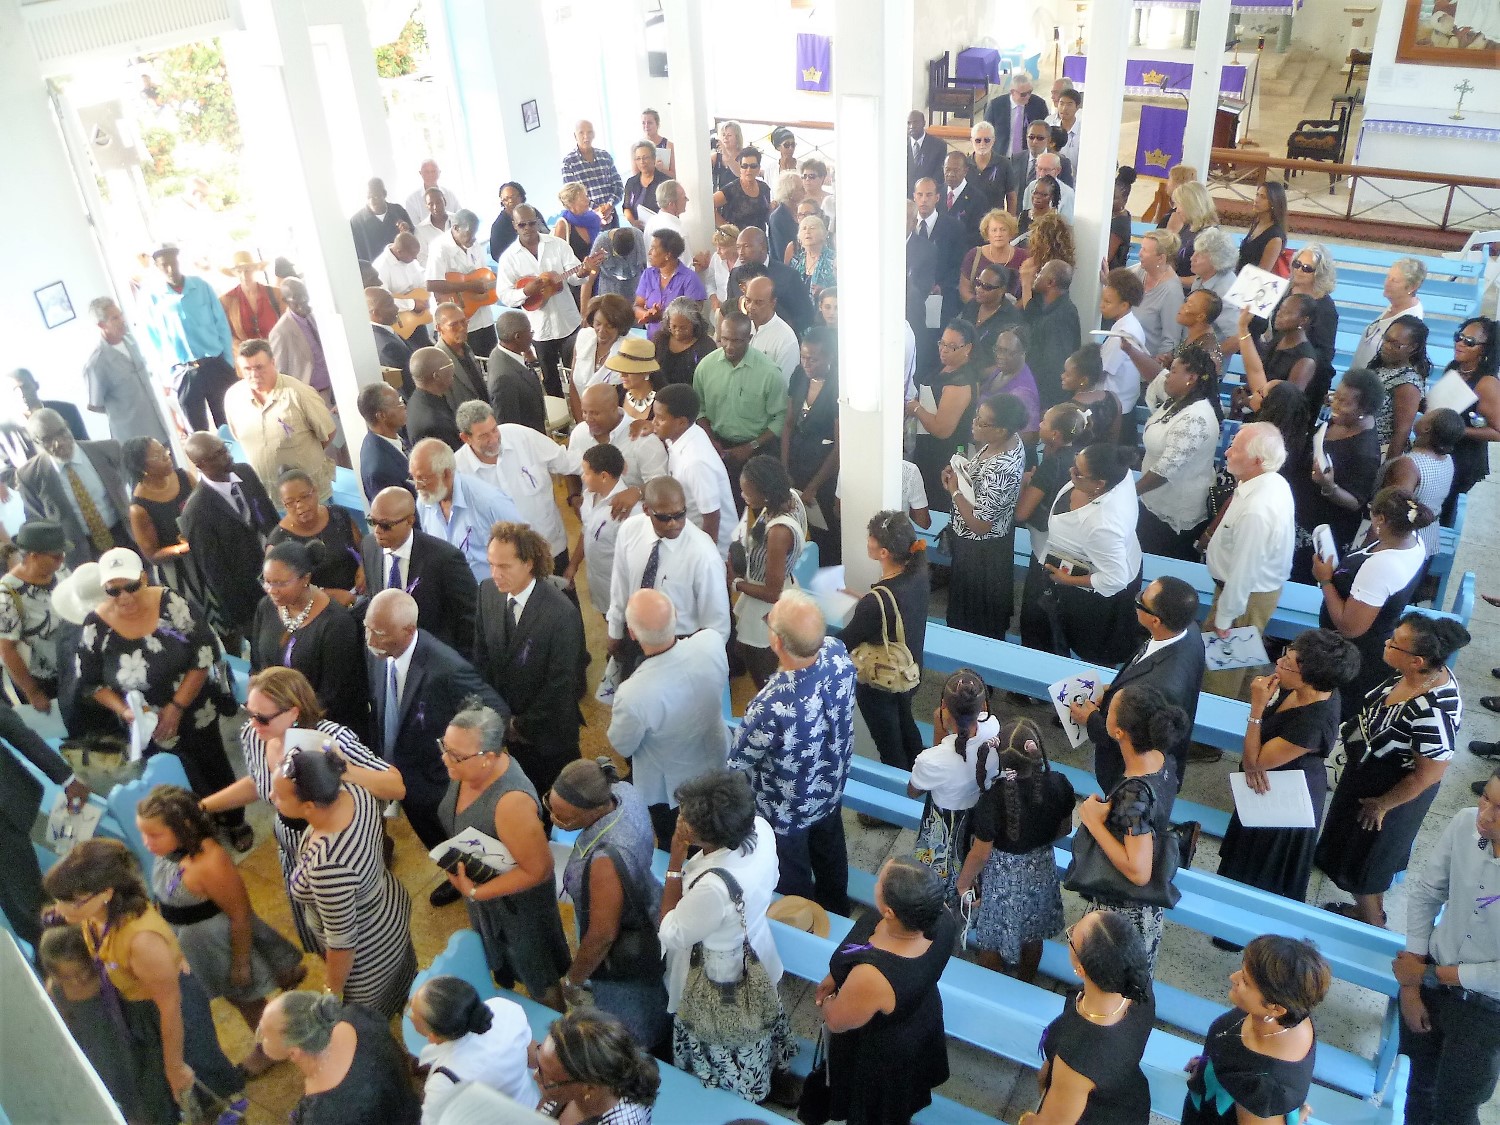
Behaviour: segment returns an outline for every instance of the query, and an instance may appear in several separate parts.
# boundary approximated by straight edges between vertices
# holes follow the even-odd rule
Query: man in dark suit
[[[357,400],[357,408],[368,428],[360,450],[360,472],[362,487],[367,501],[373,500],[377,493],[388,487],[400,487],[415,495],[408,467],[408,449],[402,434],[407,420],[407,408],[401,396],[392,388],[384,383],[372,383],[361,388]]]
[[[448,354],[436,347],[424,347],[412,355],[411,368],[414,389],[408,401],[406,427],[411,446],[428,437],[437,438],[456,450],[462,445],[453,409],[446,398],[453,381],[453,362]]]
[[[1077,309],[1068,292],[1073,278],[1073,268],[1061,259],[1048,262],[1037,272],[1029,287],[1022,272],[1023,321],[1028,327],[1031,342],[1026,359],[1037,384],[1041,406],[1045,409],[1066,399],[1060,380],[1066,359],[1081,346],[1081,333]]]
[[[800,274],[782,262],[771,257],[766,233],[758,227],[748,226],[739,233],[737,241],[738,264],[730,272],[727,285],[728,303],[732,310],[738,310],[745,286],[757,276],[768,276],[773,284],[777,313],[800,336],[815,323],[815,314],[806,284]]]
[[[480,366],[479,359],[469,340],[468,322],[460,306],[449,301],[438,305],[434,311],[434,320],[437,331],[436,347],[447,356],[454,366],[452,383],[445,396],[454,412],[463,402],[485,398],[485,374]]]
[[[953,218],[959,225],[969,246],[978,246],[983,241],[979,232],[980,221],[991,205],[987,193],[977,184],[967,182],[968,162],[963,153],[950,152],[945,159],[943,167],[943,185],[940,190],[937,206],[939,213]]]
[[[0,866],[0,909],[17,935],[34,947],[40,935],[40,913],[44,898],[41,872],[30,834],[43,796],[42,786],[18,758],[23,758],[54,782],[62,784],[69,803],[78,808],[89,797],[89,788],[75,777],[66,761],[48,746],[9,706],[0,705],[0,738],[7,746],[0,746]]]
[[[582,690],[586,648],[580,611],[548,578],[552,569],[552,553],[546,540],[526,524],[503,523],[495,525],[487,549],[493,580],[482,583],[479,595],[479,621],[475,636],[474,661],[483,678],[505,697],[512,713],[506,742],[539,794],[549,790],[562,768],[579,754],[579,733],[583,718],[577,702]]]
[[[958,278],[963,257],[971,245],[957,220],[937,210],[939,194],[936,182],[928,177],[917,181],[913,194],[917,210],[917,225],[912,236],[929,240],[935,245],[935,282],[942,294],[942,319],[943,325],[958,315],[962,306],[958,288]]]
[[[1028,123],[1026,135],[1026,147],[1022,152],[1011,155],[1011,182],[1015,187],[1015,208],[1017,214],[1032,206],[1026,192],[1027,187],[1038,178],[1037,160],[1051,151],[1051,128],[1043,121]]]
[[[416,224],[403,205],[388,201],[386,187],[380,178],[372,178],[367,183],[367,204],[351,218],[350,223],[358,258],[372,263],[394,239],[398,233],[414,231]]]
[[[31,414],[26,424],[39,452],[17,470],[16,479],[28,520],[51,520],[64,526],[70,545],[66,560],[71,568],[96,559],[115,546],[133,547],[128,525],[129,497],[124,483],[119,444],[112,440],[78,442],[63,417],[51,408],[40,408]]]
[[[928,178],[937,181],[941,179],[943,162],[948,150],[946,144],[939,138],[927,132],[925,115],[920,110],[914,110],[908,116],[907,169],[907,179],[909,193],[919,179]]]
[[[1085,725],[1094,748],[1094,767],[1097,780],[1106,794],[1125,777],[1121,748],[1106,730],[1106,720],[1113,697],[1127,686],[1149,686],[1160,692],[1168,703],[1182,708],[1191,719],[1195,716],[1205,667],[1205,649],[1197,628],[1198,598],[1192,586],[1177,577],[1165,576],[1150,583],[1137,599],[1137,619],[1149,636],[1102,693],[1098,703],[1071,704],[1070,713],[1075,722]],[[1189,732],[1177,745],[1161,748],[1175,770],[1179,790],[1184,777],[1192,740]]]
[[[916,204],[909,200],[907,206],[906,275],[906,318],[921,345],[928,331],[925,324],[925,300],[936,284],[937,266],[937,245],[924,234],[916,234],[918,216]]]
[[[986,118],[996,131],[996,153],[1013,154],[1025,152],[1026,129],[1032,121],[1044,121],[1048,114],[1046,101],[1032,92],[1032,78],[1023,70],[1016,69],[1011,72],[1011,83],[1008,96],[991,100],[986,110]]]
[[[487,398],[499,424],[514,423],[545,433],[547,412],[543,383],[533,364],[535,360],[532,348],[532,328],[528,317],[520,311],[510,310],[497,317],[495,328],[498,341],[488,360]]]
[[[399,314],[395,301],[389,291],[378,285],[365,290],[368,313],[379,360],[383,368],[389,368],[401,371],[402,394],[409,395],[412,389],[410,373],[411,346],[394,330]]]
[[[459,653],[418,627],[419,615],[416,600],[404,591],[386,589],[371,598],[364,622],[371,698],[374,703],[374,729],[381,757],[401,771],[407,789],[401,805],[414,832],[428,850],[449,838],[437,814],[450,782],[438,744],[451,720],[473,696],[505,718],[509,713],[504,701]],[[440,906],[458,900],[458,892],[445,881],[431,895],[432,906]]]
[[[373,594],[389,588],[404,589],[416,600],[424,631],[463,654],[472,651],[477,597],[476,581],[463,554],[457,548],[418,529],[413,494],[400,487],[390,487],[375,495],[370,504],[369,521],[372,530],[362,542],[362,557],[368,590]]]
[[[255,471],[247,464],[233,462],[226,444],[216,435],[202,430],[189,436],[183,449],[201,476],[184,507],[179,523],[185,538],[191,543],[194,562],[204,577],[210,600],[209,611],[220,634],[247,633],[253,623],[254,611],[264,595],[260,582],[264,542],[278,522],[278,514]],[[237,648],[234,637],[225,636],[226,647]]]

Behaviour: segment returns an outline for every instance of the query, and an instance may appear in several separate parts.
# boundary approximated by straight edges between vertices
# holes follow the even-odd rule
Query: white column
[[[331,129],[320,97],[311,29],[302,3],[292,0],[242,0],[246,32],[225,36],[223,42],[245,138],[245,167],[262,171],[255,179],[258,198],[276,210],[293,237],[292,256],[301,269],[310,292],[339,416],[357,472],[359,450],[366,430],[355,403],[360,386],[382,380],[346,209],[338,191]]]
[[[307,10],[327,118],[341,124],[333,133],[341,194],[352,213],[364,198],[366,180],[374,176],[383,179],[394,202],[403,198],[386,111],[374,60],[370,29],[361,0],[310,0]]]
[[[1097,325],[1099,289],[1099,264],[1107,258],[1109,228],[1118,151],[1114,140],[1120,133],[1123,104],[1123,86],[1131,19],[1131,6],[1122,2],[1092,4],[1087,48],[1089,73],[1085,143],[1081,147],[1075,174],[1076,191],[1074,233],[1077,266],[1070,294],[1077,307],[1085,333]]]
[[[836,45],[833,74],[835,131],[842,151],[861,154],[864,174],[840,180],[839,211],[841,230],[868,232],[871,236],[840,241],[840,307],[860,313],[839,318],[839,347],[842,547],[848,588],[866,589],[879,573],[866,554],[866,525],[876,511],[900,507],[901,426],[904,415],[905,193],[889,189],[905,180],[904,120],[910,109],[910,63],[914,50],[913,0],[864,0],[836,5],[834,41]]]
[[[709,56],[705,40],[703,6],[699,0],[663,0],[668,35],[668,65],[671,100],[671,137],[675,147],[677,181],[686,188],[690,204],[682,219],[695,253],[712,249],[711,238],[713,227],[713,187],[707,138],[711,125],[704,65]]]
[[[1230,0],[1201,0],[1198,16],[1198,31],[1183,148],[1183,163],[1198,169],[1201,177],[1206,179],[1220,89],[1224,50],[1230,19]]]

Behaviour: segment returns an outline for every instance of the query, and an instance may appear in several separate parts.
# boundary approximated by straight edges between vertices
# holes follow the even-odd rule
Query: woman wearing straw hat
[[[230,265],[221,269],[222,274],[239,278],[239,284],[221,296],[220,300],[229,323],[236,348],[247,339],[265,339],[281,315],[282,307],[276,291],[269,286],[261,284],[256,275],[265,271],[268,264],[265,260],[256,260],[248,250],[238,250],[234,254]]]
[[[622,406],[626,414],[634,420],[649,419],[657,388],[656,376],[660,369],[654,344],[649,340],[629,335],[621,341],[619,349],[605,360],[604,368],[619,374],[623,390]]]

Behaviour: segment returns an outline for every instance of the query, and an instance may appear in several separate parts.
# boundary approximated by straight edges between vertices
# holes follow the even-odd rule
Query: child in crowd
[[[80,928],[73,925],[55,925],[46,929],[40,938],[37,951],[47,993],[72,1036],[128,1119],[131,1119],[134,1085],[132,1076],[133,1058],[126,1041],[111,1016],[103,996],[99,969],[90,953]]]
[[[612,516],[612,500],[626,488],[622,480],[625,464],[621,451],[611,444],[601,443],[588,448],[582,455],[581,477],[583,489],[580,511],[580,535],[563,576],[570,583],[574,582],[579,566],[585,566],[590,602],[599,613],[606,614],[609,608],[611,578],[617,533],[624,519],[641,511],[639,503],[620,520]]]

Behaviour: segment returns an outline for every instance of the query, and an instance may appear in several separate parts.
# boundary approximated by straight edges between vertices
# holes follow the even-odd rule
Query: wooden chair
[[[957,80],[951,76],[950,53],[945,51],[940,57],[930,60],[928,64],[928,115],[929,125],[935,113],[942,113],[946,125],[950,114],[955,113],[972,121],[976,121],[988,99],[988,84],[982,81],[976,83],[966,80]]]
[[[1302,119],[1287,139],[1287,159],[1301,159],[1343,163],[1348,134],[1349,108],[1347,104],[1340,106],[1336,117],[1325,119]],[[1330,195],[1338,177],[1330,173]],[[1288,178],[1297,173],[1289,170]]]

